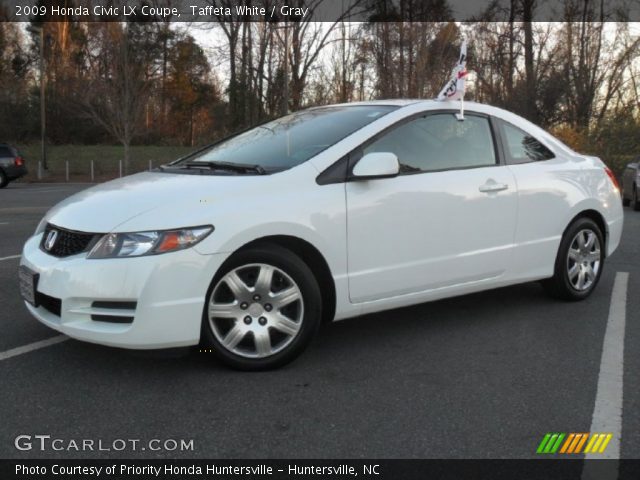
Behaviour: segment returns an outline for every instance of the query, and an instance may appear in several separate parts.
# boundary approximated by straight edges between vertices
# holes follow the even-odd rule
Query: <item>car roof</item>
[[[523,128],[548,147],[553,146],[552,150],[557,149],[561,149],[567,153],[575,155],[576,153],[569,147],[540,127],[526,119],[514,113],[504,109],[486,104],[470,101],[464,101],[464,110],[477,113],[494,116],[513,124],[519,128]],[[343,106],[367,105],[374,106],[397,106],[399,111],[406,109],[416,110],[415,112],[433,110],[455,110],[461,107],[460,101],[441,101],[433,99],[384,99],[368,101],[343,103],[336,105]]]
[[[416,103],[425,102],[430,102],[432,101],[421,99],[383,99],[379,100],[360,101],[352,102],[348,102],[330,105],[325,106],[378,106],[382,105],[391,106],[397,106],[401,107],[411,105]]]
[[[419,104],[428,110],[459,108],[461,103],[457,101],[441,101],[433,99],[382,99],[380,100],[360,101],[335,104],[325,106],[394,106],[402,108],[410,106],[414,106]],[[512,112],[493,106],[487,104],[470,101],[464,101],[464,108],[469,110],[487,114],[510,115],[514,115]],[[311,108],[322,108],[320,106]]]

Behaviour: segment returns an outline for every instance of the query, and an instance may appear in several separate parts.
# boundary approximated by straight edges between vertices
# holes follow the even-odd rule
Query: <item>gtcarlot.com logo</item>
[[[121,438],[109,440],[84,438],[80,439],[70,439],[56,438],[49,435],[18,435],[14,441],[14,445],[17,450],[24,451],[75,451],[80,452],[103,451],[115,451],[119,452],[126,451],[194,451],[194,439],[156,439],[144,440],[137,438]]]
[[[588,453],[593,454],[600,453],[604,453],[612,437],[612,433],[546,433],[538,447],[536,453],[541,454],[573,454]]]

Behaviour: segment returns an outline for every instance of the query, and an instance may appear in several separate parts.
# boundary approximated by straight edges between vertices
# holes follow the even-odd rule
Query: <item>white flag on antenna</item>
[[[440,101],[453,100],[463,100],[465,89],[465,78],[467,74],[466,68],[467,50],[467,42],[465,38],[462,43],[459,60],[452,72],[452,76],[450,80],[441,91],[436,99]]]

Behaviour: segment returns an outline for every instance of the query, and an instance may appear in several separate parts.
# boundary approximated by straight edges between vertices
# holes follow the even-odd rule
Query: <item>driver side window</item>
[[[384,134],[363,149],[364,154],[375,152],[392,152],[398,157],[401,174],[446,170],[495,165],[497,162],[491,130],[488,118],[466,113],[464,121],[459,121],[452,112],[429,115],[411,120]]]

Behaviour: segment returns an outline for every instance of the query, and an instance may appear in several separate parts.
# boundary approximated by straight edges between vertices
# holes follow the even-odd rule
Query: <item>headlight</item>
[[[202,240],[214,230],[213,225],[173,230],[140,232],[132,233],[115,233],[105,234],[96,244],[89,253],[87,258],[94,259],[132,257],[165,253],[189,248]]]

